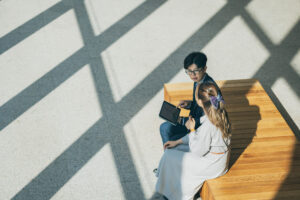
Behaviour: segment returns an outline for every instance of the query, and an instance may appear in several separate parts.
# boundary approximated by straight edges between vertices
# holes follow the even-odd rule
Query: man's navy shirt
[[[205,74],[203,78],[202,78],[200,82],[194,82],[193,89],[193,100],[190,107],[190,115],[194,118],[196,122],[195,129],[196,129],[201,125],[200,122],[200,116],[201,118],[204,114],[204,112],[202,108],[196,103],[195,96],[195,91],[198,84],[205,83],[211,83],[215,84],[218,90],[218,93],[221,93],[219,88],[218,86],[212,78],[206,73]],[[189,119],[187,119],[183,121],[185,122]]]

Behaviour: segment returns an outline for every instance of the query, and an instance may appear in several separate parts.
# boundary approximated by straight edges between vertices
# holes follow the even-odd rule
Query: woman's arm
[[[188,134],[181,138],[183,144],[189,144],[189,140],[191,139],[190,137],[194,138],[192,137],[195,135],[191,134],[195,132],[195,120],[190,116],[189,115],[189,119],[185,124],[186,128],[190,130],[190,134]]]
[[[168,148],[172,148],[178,145],[183,143],[182,139],[179,139],[175,141],[169,141],[164,144],[164,149]]]
[[[195,121],[194,119],[190,117],[190,118],[186,124],[186,128],[192,131],[191,132],[191,133],[187,135],[180,139],[182,140],[184,144],[189,144],[190,151],[196,153],[201,156],[206,154],[209,150],[211,142],[211,132],[216,130],[215,129],[214,126],[206,126],[201,128],[200,132],[195,133],[195,129],[194,131],[195,125]]]

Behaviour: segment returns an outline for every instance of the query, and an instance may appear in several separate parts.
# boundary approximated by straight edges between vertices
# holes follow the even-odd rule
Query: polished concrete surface
[[[137,199],[160,199],[159,195],[154,193],[156,179],[152,172],[157,166],[163,152],[159,132],[159,125],[164,121],[157,116],[163,99],[163,84],[170,82],[183,82],[190,81],[183,70],[183,58],[192,51],[202,51],[208,55],[208,73],[216,80],[255,78],[260,81],[296,135],[299,135],[300,119],[300,49],[300,0],[214,0],[191,0],[187,1],[175,0],[121,0],[117,1],[105,0],[50,0],[46,1],[30,0],[0,0],[0,7],[0,187],[0,199]]]

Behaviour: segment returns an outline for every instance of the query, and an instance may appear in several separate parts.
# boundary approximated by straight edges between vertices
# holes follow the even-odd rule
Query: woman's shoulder
[[[205,127],[205,129],[208,129],[212,131],[217,131],[218,128],[212,123],[206,115],[205,115],[200,118],[201,126]]]

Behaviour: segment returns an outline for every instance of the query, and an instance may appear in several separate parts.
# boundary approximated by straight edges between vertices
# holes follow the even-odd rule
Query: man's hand
[[[172,148],[178,145],[179,144],[178,140],[176,141],[169,141],[164,144],[164,150],[167,148]]]
[[[180,101],[178,105],[177,106],[177,107],[184,108],[188,107],[190,105],[190,101],[187,101],[184,100]]]
[[[185,124],[186,128],[190,130],[193,129],[195,129],[195,123],[196,125],[194,118],[193,119],[190,115],[189,117],[189,119]]]

